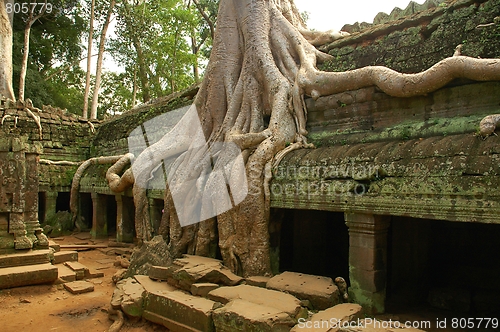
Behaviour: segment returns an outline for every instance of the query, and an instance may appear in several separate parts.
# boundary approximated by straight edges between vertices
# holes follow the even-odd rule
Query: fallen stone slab
[[[137,275],[133,277],[144,287],[147,292],[159,292],[157,291],[166,292],[175,291],[178,289],[174,287],[165,282],[155,281],[151,279],[147,276],[141,275]]]
[[[217,301],[223,304],[227,304],[231,301],[239,299],[259,305],[277,309],[281,312],[286,312],[291,318],[297,318],[301,312],[300,301],[292,295],[278,291],[247,285],[240,285],[231,287],[226,286],[218,288],[208,293],[208,298],[214,301]]]
[[[181,265],[182,267],[174,271],[171,277],[177,281],[177,286],[187,291],[191,291],[191,285],[195,283],[212,283],[230,286],[236,285],[245,280],[231,272],[227,267],[223,266],[221,261],[214,259],[205,257],[189,255],[184,255],[183,258],[179,258],[174,261],[176,265]]]
[[[267,286],[268,289],[278,290],[289,293],[302,300],[309,300],[310,302],[316,310],[323,310],[338,304],[342,302],[340,298],[340,291],[331,278],[300,273],[290,272],[283,272],[283,273],[275,276],[268,281]]]
[[[58,277],[64,282],[69,282],[76,281],[76,272],[71,269],[63,264],[57,264],[58,272]]]
[[[47,249],[43,250],[30,250],[25,252],[9,254],[4,255],[0,255],[0,268],[4,268],[11,267],[50,263],[53,253],[51,249]]]
[[[57,243],[51,240],[47,241],[49,242],[49,248],[52,248],[55,252],[59,252],[60,250],[60,245]]]
[[[74,262],[70,261],[72,262],[65,262],[64,264],[72,270],[76,272],[76,279],[79,280],[80,280],[84,279],[86,272],[87,270],[88,272],[88,267],[78,262]]]
[[[60,251],[55,253],[54,252],[54,257],[53,264],[59,264],[70,261],[78,261],[78,252],[76,251]]]
[[[81,294],[94,291],[94,284],[91,283],[86,281],[80,280],[79,281],[75,281],[66,283],[64,284],[64,288],[73,294]]]
[[[288,313],[273,307],[269,307],[238,299],[234,299],[223,307],[215,310],[213,314],[214,324],[217,332],[249,331],[262,332],[271,332],[290,331],[291,327],[295,325],[296,321],[290,317]]]
[[[48,283],[56,281],[58,277],[58,268],[50,263],[42,264],[10,267],[0,269],[0,289]]]
[[[191,285],[191,294],[195,296],[207,297],[208,293],[211,291],[220,287],[218,284],[208,283],[196,283]]]
[[[127,316],[132,317],[141,317],[143,313],[144,307],[144,299],[146,291],[144,287],[134,278],[128,278],[128,279],[121,281],[122,300],[120,305],[122,310]]]
[[[340,304],[325,310],[319,312],[313,315],[309,320],[299,319],[299,322],[290,332],[326,332],[337,331],[343,327],[350,327],[350,322],[355,322],[355,325],[362,317],[362,308],[359,304],[346,303],[344,304]]]
[[[251,276],[253,277],[249,277],[245,278],[245,282],[247,285],[259,287],[264,288],[266,288],[267,284],[267,282],[271,279],[270,277],[260,276]]]
[[[212,316],[213,309],[220,307],[220,304],[205,298],[193,296],[177,290],[170,292],[158,291],[147,293],[143,317],[148,320],[164,326],[173,331],[197,331],[210,332],[215,331]]]
[[[166,281],[170,279],[173,279],[173,273],[177,270],[183,266],[173,265],[172,265],[167,267],[159,266],[151,266],[149,270],[148,275],[151,279],[155,280],[159,280]]]

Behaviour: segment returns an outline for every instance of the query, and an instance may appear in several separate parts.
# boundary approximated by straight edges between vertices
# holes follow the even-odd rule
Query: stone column
[[[105,195],[98,194],[94,192],[91,193],[93,208],[92,227],[91,231],[91,235],[93,239],[107,237],[108,233],[107,232],[107,206],[106,202]]]
[[[131,203],[127,198],[121,195],[115,195],[116,202],[117,208],[117,215],[116,226],[117,230],[116,239],[117,242],[125,242],[132,243],[134,238],[133,233],[133,229],[134,215],[130,215],[130,207],[127,205]]]
[[[346,213],[345,216],[346,224],[349,228],[350,247],[349,248],[349,273],[350,283],[349,294],[351,299],[355,302],[363,306],[366,313],[373,314],[384,313],[385,309],[387,271],[387,233],[390,222],[390,217],[370,214]]]

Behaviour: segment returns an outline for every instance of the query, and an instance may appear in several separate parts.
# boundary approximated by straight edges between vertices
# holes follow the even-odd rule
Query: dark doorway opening
[[[93,208],[92,200],[91,195],[90,193],[80,193],[80,205],[79,212],[81,224],[85,230],[89,230],[92,228]]]
[[[56,212],[63,211],[70,211],[70,193],[68,192],[58,192],[58,195],[56,201]]]
[[[285,210],[283,220],[281,225],[280,248],[280,272],[286,271],[290,271],[331,277],[333,280],[337,277],[343,277],[349,284],[349,266],[348,262],[349,252],[349,238],[348,229],[344,222],[344,213],[339,213],[326,211],[306,210]]]
[[[498,281],[500,273],[500,225],[442,221],[397,217],[393,217],[389,234],[388,269],[387,306],[389,312],[395,308],[414,306],[426,307],[455,313],[461,317],[469,316],[480,317],[500,317],[500,311],[500,285]]]
[[[111,235],[116,233],[117,210],[117,206],[116,199],[114,195],[107,195],[105,196],[106,202],[106,223],[108,235]]]

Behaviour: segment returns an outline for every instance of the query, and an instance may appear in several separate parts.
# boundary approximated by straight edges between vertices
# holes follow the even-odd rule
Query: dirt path
[[[64,289],[63,285],[59,284],[31,286],[0,290],[0,331],[5,332],[34,331],[59,331],[90,332],[107,331],[113,322],[108,318],[107,309],[109,305],[114,288],[112,277],[117,270],[113,263],[115,256],[107,256],[104,250],[79,251],[79,262],[94,270],[105,273],[103,278],[89,279],[94,285],[94,291],[89,293],[74,295]],[[165,328],[145,321],[132,322],[127,320],[121,330],[133,332],[169,331]],[[86,242],[90,244],[107,244],[105,240],[92,242],[87,239],[82,240],[71,236],[65,236],[55,242],[62,244],[81,244]]]

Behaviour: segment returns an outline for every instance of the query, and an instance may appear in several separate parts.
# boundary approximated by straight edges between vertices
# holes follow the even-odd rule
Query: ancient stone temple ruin
[[[477,82],[459,79],[426,96],[406,98],[391,97],[373,87],[307,100],[309,141],[317,148],[296,150],[288,154],[275,169],[270,186],[272,211],[270,227],[273,272],[291,271],[333,277],[341,276],[348,282],[350,299],[370,313],[384,313],[391,305],[423,303],[460,312],[498,312],[500,257],[490,254],[500,252],[500,144],[496,135],[485,139],[478,134],[479,123],[485,117],[500,112],[500,82]],[[21,105],[4,102],[0,105],[2,120],[0,143],[0,252],[16,249],[44,248],[49,245],[40,227],[60,211],[69,211],[72,180],[80,162],[92,158],[122,155],[129,152],[129,136],[143,123],[169,111],[191,104],[198,88],[194,88],[142,105],[101,123],[93,123],[54,109],[37,112]],[[373,24],[356,24],[343,27],[352,35],[319,48],[335,57],[320,68],[327,71],[344,71],[372,65],[382,65],[404,73],[416,73],[457,52],[470,57],[500,58],[500,2],[496,0],[460,0],[443,2],[429,0],[423,6],[412,3],[406,9],[378,15]],[[76,227],[89,230],[94,238],[116,233],[116,241],[134,242],[134,207],[131,189],[118,195],[111,191],[104,176],[109,166],[97,160],[84,171],[78,191]],[[163,209],[163,190],[152,189],[147,191],[152,229],[157,233]]]

